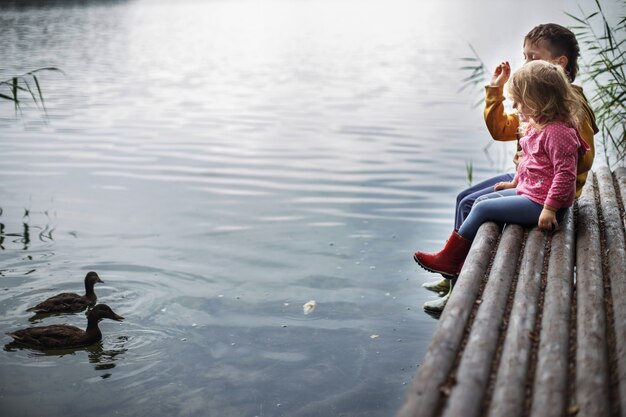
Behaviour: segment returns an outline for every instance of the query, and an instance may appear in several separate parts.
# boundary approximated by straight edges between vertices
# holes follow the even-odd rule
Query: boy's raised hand
[[[508,80],[511,74],[511,69],[510,65],[508,61],[504,61],[499,65],[497,66],[490,82],[490,87],[503,87]]]

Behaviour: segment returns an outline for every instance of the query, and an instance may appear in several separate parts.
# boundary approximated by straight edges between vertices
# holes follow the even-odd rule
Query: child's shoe
[[[442,313],[447,303],[451,293],[447,293],[446,295],[440,298],[433,300],[428,301],[424,303],[423,307],[426,312],[437,316]]]
[[[450,279],[442,278],[441,280],[437,281],[429,282],[422,284],[422,288],[423,287],[428,290],[439,293],[448,293],[448,292],[450,288]]]
[[[471,247],[471,241],[463,237],[454,231],[441,251],[433,254],[426,253],[419,251],[415,252],[414,259],[418,264],[428,271],[443,274],[441,275],[457,276]]]
[[[450,297],[457,280],[457,278],[450,280],[446,280],[449,284],[449,290],[444,297],[438,299],[425,302],[423,307],[426,312],[432,315],[436,315],[436,316],[440,315],[443,311]]]

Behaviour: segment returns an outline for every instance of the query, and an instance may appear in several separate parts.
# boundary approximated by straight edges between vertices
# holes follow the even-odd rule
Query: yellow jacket
[[[484,114],[485,122],[490,133],[493,138],[498,141],[510,141],[519,139],[519,120],[517,115],[505,113],[503,103],[504,99],[502,87],[496,87],[486,86],[486,98]],[[592,166],[595,153],[594,138],[594,134],[598,132],[594,114],[583,92],[581,87],[573,85],[574,89],[579,96],[583,105],[583,114],[578,131],[582,138],[589,146],[589,151],[582,155],[578,161],[576,187],[576,197],[579,197],[586,180],[588,172]]]

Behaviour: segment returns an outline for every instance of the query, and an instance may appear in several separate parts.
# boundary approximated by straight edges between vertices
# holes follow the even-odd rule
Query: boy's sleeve
[[[587,121],[582,122],[578,130],[583,140],[586,142],[590,149],[581,156],[578,160],[578,164],[577,173],[580,174],[588,172],[591,168],[593,163],[595,153],[594,138],[594,132],[591,124]]]
[[[504,99],[502,87],[498,87],[486,86],[486,96],[484,114],[485,123],[493,139],[500,141],[510,141],[518,138],[518,134],[519,120],[517,115],[510,115],[505,112],[503,103]]]
[[[585,173],[591,169],[595,154],[594,136],[599,130],[596,124],[595,116],[581,88],[577,86],[573,86],[581,101],[583,110],[578,131],[584,141],[588,144],[590,149],[578,159],[578,168],[577,173],[580,174]]]

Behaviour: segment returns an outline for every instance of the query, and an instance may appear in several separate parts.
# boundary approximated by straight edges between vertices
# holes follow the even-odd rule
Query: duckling
[[[27,309],[27,311],[32,311],[38,313],[64,313],[79,312],[96,303],[97,297],[94,291],[94,285],[97,283],[103,283],[97,273],[92,271],[85,276],[84,282],[86,294],[82,296],[75,293],[62,293],[49,298],[33,307]]]
[[[121,322],[124,318],[114,313],[110,307],[105,304],[97,304],[87,315],[88,323],[86,330],[70,325],[53,325],[27,328],[8,333],[18,344],[37,349],[60,349],[82,347],[96,343],[102,339],[102,335],[97,323],[105,318]]]

